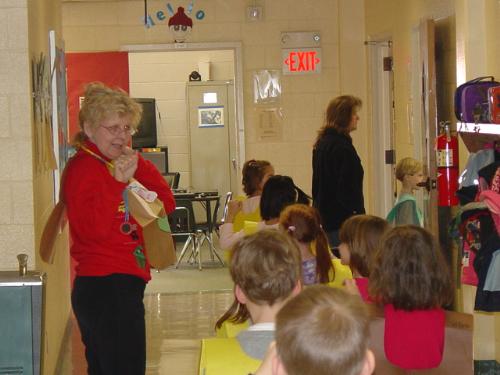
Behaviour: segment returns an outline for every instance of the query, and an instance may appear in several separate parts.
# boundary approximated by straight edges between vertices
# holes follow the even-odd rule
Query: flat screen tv
[[[132,138],[132,146],[134,149],[143,148],[149,148],[157,146],[157,128],[156,103],[154,98],[134,98],[137,102],[141,104],[143,108],[142,118],[139,124],[138,131]]]

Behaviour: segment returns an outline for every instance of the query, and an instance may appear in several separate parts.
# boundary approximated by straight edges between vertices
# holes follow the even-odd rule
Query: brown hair
[[[243,189],[246,195],[250,196],[259,190],[259,186],[266,172],[267,168],[271,167],[271,162],[264,160],[258,160],[252,159],[245,162],[243,166],[242,173],[242,179]]]
[[[366,354],[369,329],[369,318],[364,304],[360,298],[349,294],[338,288],[331,288],[326,286],[317,285],[306,288],[298,295],[286,303],[278,313],[276,319],[276,343],[278,355],[288,375],[300,375],[304,374],[327,375],[333,374],[352,375],[357,375],[361,372]]]
[[[275,230],[262,230],[243,238],[235,244],[231,252],[230,274],[235,285],[239,286],[249,300],[260,305],[266,304],[270,306],[289,297],[301,278],[300,252],[296,244],[285,234]],[[220,328],[224,321],[228,320],[235,323],[242,323],[250,317],[245,306],[235,300],[230,308],[216,323],[216,327]]]
[[[370,277],[369,290],[376,300],[385,304],[393,304],[395,308],[409,311],[417,309],[430,309],[439,307],[452,301],[453,291],[449,271],[438,244],[432,234],[420,227],[413,225],[405,225],[392,228],[383,238],[381,244],[374,257],[373,267]]]
[[[348,95],[342,95],[344,96],[339,96],[330,101],[326,111],[325,122],[324,126],[319,130],[315,145],[317,145],[319,141],[324,135],[327,129],[332,128],[343,134],[349,134],[349,126],[355,112],[359,110],[362,105],[361,99],[357,97]]]
[[[422,162],[410,157],[401,159],[396,165],[395,174],[397,179],[402,182],[406,175],[413,175],[423,170],[423,166]]]
[[[339,233],[340,242],[346,244],[350,253],[350,269],[358,272],[362,277],[370,277],[370,264],[376,250],[384,233],[389,230],[389,225],[387,221],[379,217],[371,215],[357,215],[351,217],[344,222],[341,227]]]
[[[280,225],[288,234],[299,242],[308,244],[315,241],[316,255],[316,279],[321,283],[327,283],[334,279],[335,272],[333,266],[328,245],[328,241],[325,233],[321,226],[321,219],[318,211],[313,207],[302,204],[294,204],[287,207],[281,212],[280,219]]]
[[[123,90],[120,88],[111,88],[100,82],[91,82],[85,88],[84,99],[79,114],[79,122],[81,131],[75,135],[73,143],[78,146],[87,138],[84,132],[84,127],[87,126],[95,130],[103,120],[113,115],[126,116],[130,116],[130,125],[133,129],[137,129],[139,123],[142,115],[142,107]]]

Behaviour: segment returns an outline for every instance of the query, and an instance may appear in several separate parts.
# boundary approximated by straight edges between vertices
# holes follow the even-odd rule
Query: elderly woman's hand
[[[122,155],[113,161],[114,167],[114,176],[116,180],[121,182],[126,183],[133,177],[137,169],[138,161],[138,156],[137,152],[133,150],[128,147],[124,147]]]

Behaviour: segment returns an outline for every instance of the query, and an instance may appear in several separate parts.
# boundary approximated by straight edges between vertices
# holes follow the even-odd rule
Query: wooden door
[[[420,58],[422,85],[422,124],[423,128],[422,137],[422,145],[424,161],[427,168],[427,173],[430,179],[430,189],[424,196],[424,215],[425,227],[437,236],[439,235],[436,182],[437,178],[436,158],[435,149],[435,142],[437,134],[437,113],[436,90],[435,46],[435,28],[433,20],[423,20],[420,24],[419,29],[420,51]]]

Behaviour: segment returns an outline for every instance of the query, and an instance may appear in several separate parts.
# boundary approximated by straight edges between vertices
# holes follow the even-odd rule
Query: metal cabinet
[[[24,276],[19,276],[19,272],[9,271],[0,271],[0,375],[40,375],[41,335],[41,330],[44,278],[42,274],[34,272],[29,272]]]

